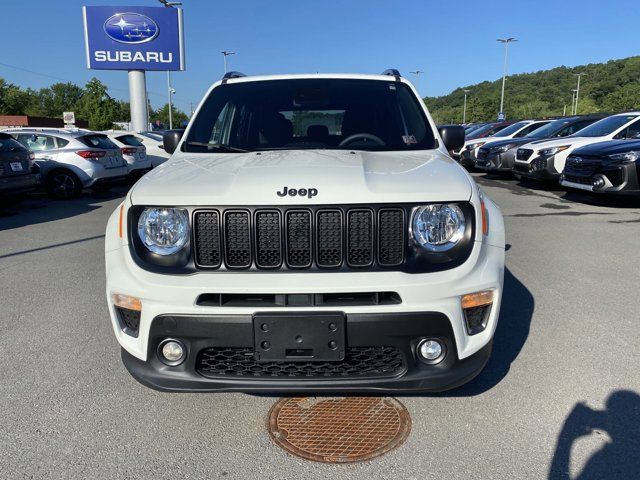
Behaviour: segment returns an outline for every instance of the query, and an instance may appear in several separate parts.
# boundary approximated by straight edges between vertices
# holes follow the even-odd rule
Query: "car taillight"
[[[133,147],[125,147],[121,148],[122,155],[129,155],[134,154],[137,152],[137,148]]]
[[[99,158],[100,158],[104,157],[106,153],[105,151],[97,150],[83,150],[81,151],[77,151],[76,153],[80,156],[86,159]]]

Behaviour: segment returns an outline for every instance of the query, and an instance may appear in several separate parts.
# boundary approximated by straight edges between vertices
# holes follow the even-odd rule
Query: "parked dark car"
[[[515,123],[515,121],[505,121],[501,122],[491,122],[465,135],[465,145],[457,151],[451,152],[451,156],[467,168],[474,167],[475,161],[475,157],[472,158],[471,151],[477,148],[476,142],[469,142],[472,140],[480,139],[494,135],[509,126]]]
[[[40,183],[40,175],[36,172],[37,168],[34,163],[34,154],[18,142],[11,136],[5,133],[0,132],[0,195],[9,195],[27,192],[38,187]]]
[[[635,139],[625,140],[614,140],[592,144],[574,150],[568,157],[560,179],[562,186],[598,193],[640,196],[640,137]]]
[[[591,115],[567,117],[555,120],[535,130],[520,138],[515,138],[507,139],[495,142],[489,142],[482,146],[478,151],[476,162],[476,168],[490,172],[500,173],[505,172],[511,173],[514,164],[517,148],[522,145],[538,140],[564,137],[573,134],[592,123],[605,117],[604,113],[596,115]]]

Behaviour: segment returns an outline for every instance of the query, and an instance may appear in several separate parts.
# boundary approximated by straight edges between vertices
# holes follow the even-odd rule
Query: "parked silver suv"
[[[87,130],[77,129],[33,128],[15,128],[5,130],[35,154],[35,160],[40,169],[43,182],[49,194],[58,198],[71,198],[79,195],[83,188],[91,188],[97,191],[104,191],[113,183],[126,178],[129,172],[127,163],[124,159],[120,148],[105,135]]]

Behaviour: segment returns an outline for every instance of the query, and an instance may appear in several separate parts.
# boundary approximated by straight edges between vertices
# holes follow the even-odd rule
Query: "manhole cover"
[[[306,459],[323,462],[340,463],[367,460],[383,454],[402,444],[409,434],[411,427],[411,421],[407,410],[400,402],[391,398],[369,397],[311,398],[283,398],[271,408],[268,421],[269,432],[275,443],[292,453]]]

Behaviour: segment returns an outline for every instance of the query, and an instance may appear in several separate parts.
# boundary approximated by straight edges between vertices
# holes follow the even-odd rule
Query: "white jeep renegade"
[[[464,144],[463,127],[445,125],[438,130],[414,88],[394,69],[379,75],[300,75],[248,77],[233,71],[211,87],[186,130],[165,132],[164,143],[171,159],[139,180],[110,218],[106,234],[107,297],[112,322],[127,370],[144,385],[167,391],[378,391],[417,392],[446,390],[465,383],[479,373],[489,358],[500,307],[504,268],[505,238],[502,214],[447,152]]]

